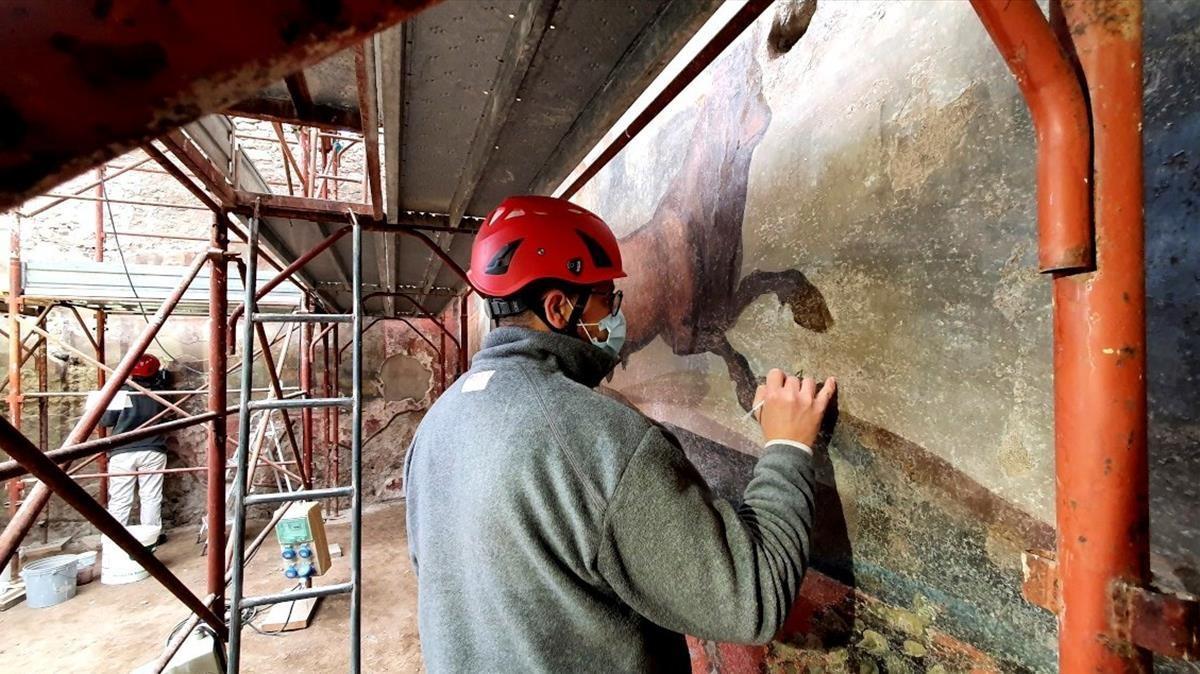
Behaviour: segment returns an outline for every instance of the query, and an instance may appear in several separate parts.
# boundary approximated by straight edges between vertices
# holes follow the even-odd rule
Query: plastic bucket
[[[86,584],[94,580],[97,571],[95,563],[97,562],[98,551],[88,551],[77,555],[77,585],[81,585]]]
[[[31,608],[39,608],[53,606],[74,597],[76,593],[76,555],[57,555],[30,563],[21,570],[20,574],[26,586],[26,601]]]
[[[106,536],[102,536],[101,575],[101,583],[108,585],[115,585],[133,583],[147,578],[149,574],[143,567],[131,558],[114,542]],[[145,525],[131,525],[126,528],[141,544],[152,549],[161,531],[161,527]]]

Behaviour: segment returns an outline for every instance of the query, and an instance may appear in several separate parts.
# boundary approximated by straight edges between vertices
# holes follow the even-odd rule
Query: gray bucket
[[[26,586],[26,600],[30,608],[40,608],[56,605],[75,596],[77,583],[77,555],[57,555],[30,563],[21,570],[20,574]]]

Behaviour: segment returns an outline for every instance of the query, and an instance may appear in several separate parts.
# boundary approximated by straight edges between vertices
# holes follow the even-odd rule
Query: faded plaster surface
[[[624,284],[631,339],[612,384],[648,414],[676,427],[686,449],[719,494],[737,497],[759,452],[757,430],[743,416],[757,379],[772,367],[839,378],[839,414],[830,436],[822,442],[813,566],[851,593],[833,627],[803,629],[754,656],[782,671],[800,664],[902,671],[936,667],[958,672],[962,652],[980,668],[1007,671],[1055,670],[1054,618],[1019,597],[1021,550],[1054,545],[1050,282],[1036,272],[1035,147],[1029,115],[1013,79],[968,4],[918,2],[819,2],[807,30],[789,51],[768,46],[772,9],[577,196],[617,230],[630,276]],[[1183,3],[1147,3],[1146,156],[1153,544],[1155,573],[1163,582],[1196,590],[1200,555],[1196,493],[1200,472],[1195,453],[1200,408],[1194,404],[1200,317],[1200,267],[1192,244],[1198,219],[1200,108],[1193,65],[1200,58],[1199,7]],[[739,671],[734,652],[701,644],[692,649],[717,671]],[[941,635],[938,647],[901,629],[912,613],[931,613],[927,627]],[[809,3],[791,2],[792,12],[811,11]]]

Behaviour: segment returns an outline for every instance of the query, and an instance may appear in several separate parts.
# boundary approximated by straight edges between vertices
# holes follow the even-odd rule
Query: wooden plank
[[[280,632],[297,630],[306,628],[309,624],[319,598],[308,598],[290,602],[273,605],[265,615],[260,625],[260,629],[265,632]]]
[[[26,590],[23,583],[18,582],[9,586],[7,590],[0,594],[0,611],[4,611],[24,601],[26,596]]]

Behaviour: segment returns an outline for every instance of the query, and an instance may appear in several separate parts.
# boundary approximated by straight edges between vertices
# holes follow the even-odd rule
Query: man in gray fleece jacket
[[[600,219],[565,201],[521,196],[507,200],[486,220],[473,248],[471,278],[502,326],[490,333],[470,369],[432,406],[415,434],[406,462],[408,542],[418,581],[419,627],[425,664],[429,672],[688,672],[690,665],[683,634],[726,642],[765,643],[783,624],[806,568],[813,507],[812,446],[835,385],[831,378],[818,394],[815,384],[772,369],[756,400],[767,444],[739,506],[715,497],[670,433],[635,410],[594,390],[617,363],[624,323],[612,279],[623,277],[615,239]],[[509,215],[541,212],[540,222]],[[565,274],[555,274],[555,258],[563,258]],[[562,246],[564,237],[584,244]]]

